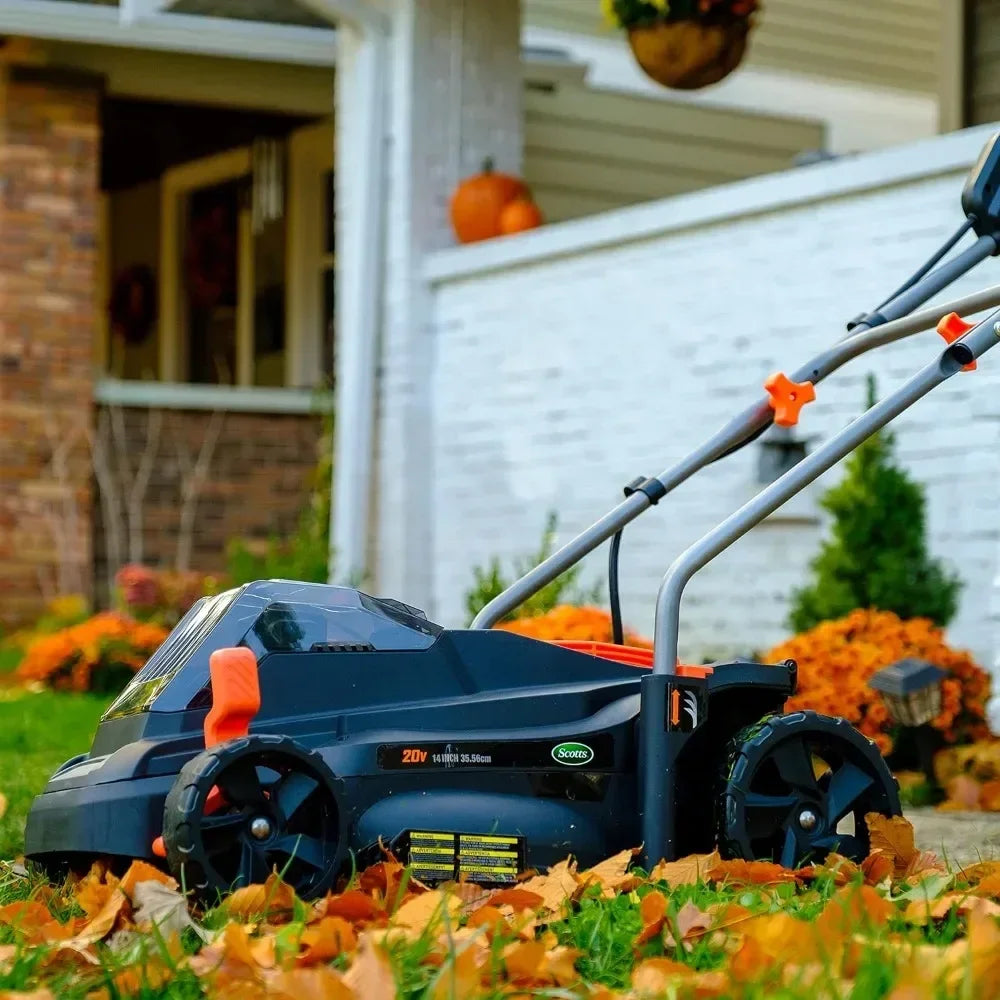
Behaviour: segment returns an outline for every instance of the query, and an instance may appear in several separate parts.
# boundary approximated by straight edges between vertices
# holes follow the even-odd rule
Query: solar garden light
[[[929,723],[940,713],[942,705],[941,681],[948,675],[946,671],[926,661],[914,658],[905,658],[876,673],[869,681],[869,686],[880,693],[892,719],[900,725],[913,730],[922,770],[931,786],[936,783],[933,768],[933,757],[935,745],[935,735]]]

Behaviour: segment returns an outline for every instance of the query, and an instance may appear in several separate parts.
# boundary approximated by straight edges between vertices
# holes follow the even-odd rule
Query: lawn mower
[[[1000,306],[1000,286],[915,315],[914,310],[1000,247],[1000,135],[988,144],[961,194],[965,220],[959,231],[887,301],[849,323],[846,337],[796,371],[767,379],[766,394],[671,470],[630,483],[616,508],[488,604],[468,629],[443,629],[413,607],[346,587],[276,580],[260,581],[198,600],[104,714],[89,751],[62,764],[33,803],[26,829],[26,858],[48,869],[141,858],[166,867],[187,889],[210,895],[263,880],[275,869],[306,899],[324,893],[354,869],[391,852],[428,885],[456,879],[501,886],[572,855],[582,867],[639,844],[641,865],[716,848],[725,856],[773,860],[792,867],[836,852],[858,861],[869,852],[866,813],[899,814],[898,787],[875,745],[844,720],[782,709],[796,686],[796,663],[682,665],[677,656],[680,597],[692,574],[934,387],[969,368],[1000,339],[1000,310],[974,324],[961,317]],[[617,591],[617,553],[623,527],[700,469],[748,444],[772,424],[791,426],[824,377],[868,350],[936,327],[947,343],[919,373],[807,456],[675,560],[658,592],[652,652],[622,644]],[[615,643],[545,642],[492,627],[548,582],[609,539]],[[955,249],[968,232],[975,238],[967,250]]]

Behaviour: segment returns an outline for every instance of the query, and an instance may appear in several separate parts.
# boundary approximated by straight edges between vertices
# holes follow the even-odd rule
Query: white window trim
[[[95,400],[98,404],[124,407],[287,414],[305,414],[322,412],[320,398],[314,392],[304,389],[245,386],[228,386],[164,382],[151,380],[126,380],[100,376],[95,382]]]
[[[183,237],[182,206],[184,198],[194,190],[248,175],[251,170],[251,153],[247,146],[169,168],[161,177],[160,199],[159,358],[159,378],[166,382],[183,382],[187,376],[185,359],[188,333],[181,307]],[[237,301],[241,307],[237,314],[237,371],[233,373],[239,385],[249,385],[252,380],[245,378],[247,365],[242,356],[245,352],[248,334],[245,328],[247,312],[244,302],[248,288],[252,287],[252,262],[246,265],[247,249],[243,244],[248,232],[241,210],[239,222]],[[248,335],[252,345],[252,327]]]

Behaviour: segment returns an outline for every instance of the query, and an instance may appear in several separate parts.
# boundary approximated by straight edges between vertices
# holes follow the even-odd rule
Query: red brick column
[[[91,505],[92,495],[88,437],[92,425],[96,258],[100,139],[100,84],[95,78],[64,74],[46,67],[0,67],[0,199],[0,626],[27,622],[38,612],[48,591],[90,589],[92,581]]]

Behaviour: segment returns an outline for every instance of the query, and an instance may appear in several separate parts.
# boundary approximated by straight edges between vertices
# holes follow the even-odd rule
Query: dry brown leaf
[[[551,940],[539,941],[520,941],[505,946],[502,955],[508,979],[514,984],[521,986],[567,986],[578,981],[579,975],[575,967],[575,960],[581,954],[578,950],[556,945],[552,935]]]
[[[48,988],[40,988],[35,990],[25,991],[0,991],[0,1000],[56,1000],[55,996]]]
[[[625,887],[632,888],[638,883],[638,879],[634,876],[627,874],[629,866],[639,852],[639,848],[624,850],[579,874],[584,885],[595,882],[601,885],[604,897],[612,898]]]
[[[179,886],[176,880],[156,867],[140,860],[132,862],[119,884],[122,891],[131,899],[137,885],[146,882],[156,882],[174,890],[179,890]]]
[[[385,909],[391,911],[402,902],[402,886],[405,870],[403,866],[394,860],[388,860],[371,866],[359,875],[358,884],[361,891],[385,902]],[[407,881],[407,890],[412,890],[417,883],[412,878]]]
[[[366,933],[360,940],[357,956],[345,976],[345,982],[353,991],[358,1000],[396,1000],[396,985],[391,966],[384,952],[372,939],[370,934]]]
[[[267,981],[267,995],[275,1000],[363,1000],[346,984],[344,975],[326,966],[320,966],[313,968],[299,968],[287,971],[280,971]]]
[[[275,939],[272,935],[251,939],[245,926],[231,921],[213,943],[203,948],[189,960],[190,968],[200,977],[208,976],[223,986],[228,980],[249,981],[259,977],[262,971],[273,969],[276,963]]]
[[[516,912],[524,910],[536,910],[544,904],[544,898],[539,894],[520,887],[512,887],[499,890],[488,896],[487,902],[491,907],[509,906]]]
[[[975,886],[991,876],[1000,874],[1000,861],[992,860],[970,865],[960,869],[956,875],[956,879],[971,886]]]
[[[531,985],[541,980],[541,971],[545,961],[546,949],[544,944],[539,941],[522,941],[510,944],[504,947],[502,954],[508,978],[514,983]]]
[[[758,947],[758,956],[762,964],[785,963],[789,956],[793,956],[800,965],[822,960],[827,950],[821,946],[821,940],[813,926],[784,912],[776,912],[759,915],[741,922],[740,931],[745,939],[753,940]]]
[[[300,938],[300,946],[304,949],[296,961],[301,966],[310,965],[331,960],[345,953],[354,951],[357,946],[357,939],[351,924],[341,917],[329,916],[306,928]]]
[[[488,904],[479,908],[471,914],[465,927],[473,928],[486,927],[487,938],[491,939],[498,934],[504,934],[510,931],[510,925],[505,914],[495,906]]]
[[[115,889],[105,904],[87,923],[70,938],[65,941],[64,945],[71,948],[84,948],[106,938],[119,923],[123,922],[129,905],[126,897],[119,887]]]
[[[376,904],[371,896],[359,890],[350,890],[341,894],[331,895],[320,901],[315,911],[316,920],[326,916],[338,916],[356,925],[383,919],[386,917],[386,912]]]
[[[479,950],[468,946],[453,955],[452,959],[444,965],[430,992],[430,1000],[454,1000],[458,998],[472,996],[479,990],[487,957]]]
[[[293,913],[296,899],[294,890],[276,874],[272,873],[263,884],[255,884],[237,889],[225,899],[222,907],[227,914],[235,919],[245,922],[263,917],[272,923],[289,919]]]
[[[443,922],[448,926],[456,926],[461,908],[461,902],[455,895],[439,890],[433,891],[410,897],[398,908],[391,921],[391,925],[398,928],[404,928],[419,935]]]
[[[932,921],[946,918],[953,909],[958,913],[963,915],[975,910],[981,914],[1000,918],[1000,905],[990,900],[966,893],[950,892],[933,899],[916,899],[910,902],[904,910],[902,916],[907,922],[917,925],[924,925]]]
[[[708,879],[717,882],[724,882],[730,886],[753,885],[769,885],[799,881],[800,877],[797,873],[778,864],[764,861],[748,861],[741,858],[719,862],[708,871]]]
[[[637,947],[655,938],[662,931],[666,916],[667,906],[667,899],[658,889],[645,894],[640,903],[639,911],[643,926],[633,945]]]
[[[542,897],[541,909],[553,913],[559,912],[567,900],[573,899],[581,888],[575,869],[575,863],[565,860],[552,867],[547,874],[535,876],[524,883],[521,888]]]
[[[884,926],[895,912],[895,906],[873,887],[864,884],[843,886],[830,898],[823,910],[813,923],[815,930],[823,940],[833,942],[838,938],[847,939],[851,934],[864,930],[875,930]]]
[[[862,862],[861,869],[866,883],[873,886],[880,885],[891,878],[894,872],[894,858],[892,854],[883,850],[874,851]]]
[[[849,883],[859,876],[861,872],[860,867],[851,860],[836,853],[830,853],[821,864],[807,867],[796,871],[800,878],[809,879],[821,876],[832,877],[835,885],[841,886]]]
[[[667,958],[658,957],[646,959],[635,968],[632,974],[632,988],[639,993],[658,996],[667,995],[672,987],[680,981],[690,979],[694,973],[690,967]]]
[[[155,926],[164,937],[181,933],[189,927],[205,940],[205,932],[190,916],[184,896],[175,888],[164,882],[150,880],[136,883],[131,891],[134,910],[133,921],[143,931]]]
[[[871,852],[884,852],[892,861],[895,874],[903,876],[917,855],[912,824],[902,816],[887,817],[877,813],[868,813],[865,818],[870,834]]]
[[[92,870],[75,886],[73,897],[88,918],[92,918],[103,909],[117,886],[117,880],[113,878],[110,882],[104,878],[105,872]]]
[[[648,882],[652,883],[665,882],[670,888],[702,882],[707,879],[707,872],[721,862],[721,857],[716,850],[709,854],[694,854],[672,862],[661,861],[656,864],[650,873]]]
[[[711,915],[703,911],[689,899],[679,910],[676,919],[672,920],[668,919],[664,930],[664,944],[669,948],[676,947],[678,943],[683,943],[711,928],[714,920]]]
[[[46,906],[35,900],[13,902],[0,908],[0,924],[12,927],[27,944],[35,944],[59,941],[70,937],[75,933],[76,925],[72,923],[64,925],[55,920]]]
[[[947,951],[957,959],[951,971],[949,982],[951,989],[950,996],[959,996],[962,983],[970,983],[974,985],[972,996],[986,1000],[1000,995],[1000,926],[985,905],[988,901],[977,899],[970,902],[967,919],[968,927],[966,940],[956,942]]]

